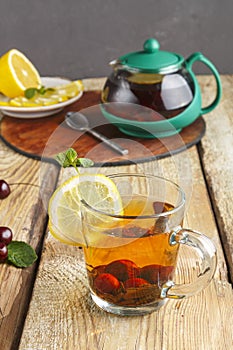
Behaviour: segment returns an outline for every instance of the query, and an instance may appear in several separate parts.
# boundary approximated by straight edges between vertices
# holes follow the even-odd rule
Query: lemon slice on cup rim
[[[82,233],[81,212],[81,199],[83,199],[87,204],[96,209],[109,214],[123,215],[123,210],[121,198],[117,188],[114,182],[106,176],[101,174],[83,174],[72,177],[57,188],[50,199],[48,211],[49,217],[49,231],[55,238],[64,243],[74,245],[82,246],[86,244]]]

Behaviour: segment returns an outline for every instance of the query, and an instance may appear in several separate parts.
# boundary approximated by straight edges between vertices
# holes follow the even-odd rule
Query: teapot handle
[[[203,62],[212,72],[215,78],[217,87],[216,96],[214,100],[210,105],[205,107],[201,109],[201,114],[205,114],[210,112],[211,111],[217,106],[220,101],[222,94],[222,88],[220,76],[216,68],[202,53],[198,52],[196,52],[191,55],[191,56],[187,58],[186,63],[187,69],[190,70],[194,62],[199,61]]]

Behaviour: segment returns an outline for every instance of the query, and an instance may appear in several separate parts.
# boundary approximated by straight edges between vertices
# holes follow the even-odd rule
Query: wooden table
[[[223,90],[223,97],[219,106],[205,117],[206,125],[206,132],[200,143],[178,154],[159,160],[117,167],[104,167],[100,170],[106,174],[113,172],[146,172],[155,173],[159,168],[166,177],[177,180],[182,173],[190,175],[187,169],[188,163],[192,172],[188,190],[189,204],[185,219],[185,226],[201,231],[213,239],[218,251],[218,264],[214,279],[203,292],[184,300],[170,300],[160,310],[149,315],[137,317],[121,317],[108,314],[94,306],[88,292],[82,249],[62,244],[55,240],[47,231],[47,203],[57,184],[70,175],[70,170],[60,172],[55,165],[41,162],[17,153],[0,141],[0,179],[4,179],[11,184],[12,193],[7,199],[0,201],[0,225],[11,227],[14,233],[14,239],[26,241],[36,249],[40,259],[30,268],[20,269],[4,264],[0,264],[0,349],[41,350],[75,349],[90,350],[100,349],[109,350],[153,349],[160,350],[220,350],[233,348],[233,295],[232,291],[233,271],[233,240],[232,236],[233,220],[233,98],[233,76],[222,76]],[[204,104],[209,103],[215,87],[212,77],[202,75],[199,79],[204,97]],[[192,277],[191,271],[195,269],[195,263],[184,251],[180,266],[181,274],[187,283]],[[90,82],[98,85],[98,80]],[[184,184],[186,180],[180,176]],[[41,168],[44,174],[41,178]]]

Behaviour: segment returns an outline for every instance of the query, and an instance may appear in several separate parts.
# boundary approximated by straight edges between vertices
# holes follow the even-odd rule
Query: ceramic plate
[[[17,118],[40,118],[52,115],[61,111],[65,107],[69,105],[78,100],[82,96],[83,92],[81,91],[78,95],[66,101],[59,103],[47,106],[29,107],[22,107],[0,106],[0,109],[5,115]],[[71,81],[67,79],[56,77],[41,77],[42,84],[46,87],[51,87],[70,83]],[[0,94],[0,101],[6,101],[6,97]]]

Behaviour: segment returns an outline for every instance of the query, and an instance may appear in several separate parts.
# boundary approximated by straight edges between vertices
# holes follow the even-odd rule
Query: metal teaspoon
[[[79,112],[68,112],[65,117],[65,121],[67,125],[73,129],[81,131],[85,131],[91,134],[102,141],[110,147],[116,151],[123,155],[127,155],[128,154],[128,150],[123,148],[119,145],[114,142],[103,135],[90,128],[88,120],[84,115]]]

